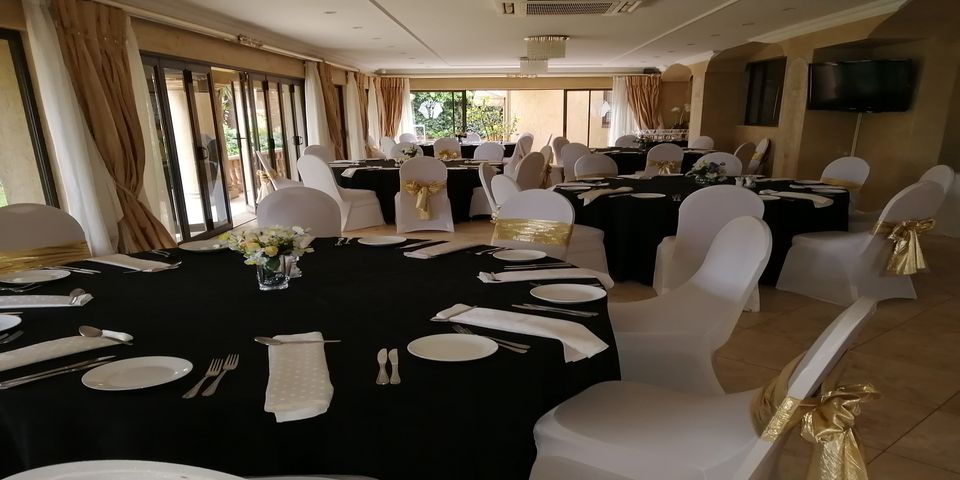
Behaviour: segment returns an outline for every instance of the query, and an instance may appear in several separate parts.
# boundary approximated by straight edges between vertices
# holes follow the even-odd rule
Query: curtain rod
[[[247,46],[240,43],[235,35],[191,22],[179,19],[133,6],[124,4],[113,0],[95,0],[101,3],[121,9],[130,15],[139,18],[182,29],[203,35],[216,38],[240,45]],[[359,69],[309,55],[303,54],[267,44],[256,47],[251,47],[285,56],[307,61],[324,62],[330,65],[347,71],[360,72]]]

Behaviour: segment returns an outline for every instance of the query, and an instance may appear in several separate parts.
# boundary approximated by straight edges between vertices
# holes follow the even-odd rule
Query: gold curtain
[[[400,126],[404,99],[403,90],[403,78],[399,77],[377,77],[374,81],[378,91],[378,104],[380,115],[380,128],[383,135],[389,137],[396,137]]]
[[[87,124],[108,172],[114,180],[122,214],[118,227],[120,237],[118,248],[123,253],[174,247],[176,243],[160,222],[139,199],[143,186],[143,176],[145,165],[145,148],[134,97],[131,73],[126,50],[126,30],[128,18],[123,10],[87,0],[56,0],[51,5],[63,58]]]
[[[373,156],[373,151],[368,141],[369,129],[369,123],[367,107],[368,103],[368,97],[369,93],[367,88],[369,77],[362,73],[356,73],[356,80],[358,88],[359,107],[362,129],[365,155],[369,158]]]
[[[627,86],[627,98],[637,123],[641,129],[658,129],[662,124],[659,113],[661,84],[661,77],[657,75],[631,75],[625,77]]]
[[[340,101],[337,94],[336,88],[332,81],[332,75],[330,66],[325,63],[318,64],[319,74],[321,79],[322,89],[326,111],[328,130],[331,142],[331,148],[336,159],[341,159],[346,158],[343,141],[343,124],[340,113]]]

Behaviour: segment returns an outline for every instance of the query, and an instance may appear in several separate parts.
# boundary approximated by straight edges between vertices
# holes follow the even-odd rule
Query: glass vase
[[[257,276],[259,284],[259,290],[264,291],[281,290],[287,288],[290,278],[291,270],[296,261],[294,257],[281,255],[276,257],[268,258],[265,263],[257,265]]]

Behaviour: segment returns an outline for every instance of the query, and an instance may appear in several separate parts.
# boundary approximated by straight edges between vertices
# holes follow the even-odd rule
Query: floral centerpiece
[[[725,162],[718,162],[710,161],[702,158],[695,163],[693,167],[685,176],[694,178],[697,183],[704,185],[718,183],[726,180],[726,175]]]
[[[638,149],[645,150],[649,148],[650,140],[646,134],[641,133],[634,138],[633,143],[636,143]]]
[[[458,152],[451,150],[441,150],[438,152],[436,152],[436,158],[443,161],[451,160],[459,158],[460,154]]]
[[[295,267],[296,259],[308,252],[313,252],[312,248],[308,246],[310,239],[306,229],[296,226],[289,228],[274,226],[260,229],[253,229],[240,232],[228,232],[218,237],[232,250],[240,252],[244,255],[245,259],[244,263],[248,265],[256,265],[258,278],[261,290],[276,290],[286,288],[292,271]]]
[[[685,117],[689,114],[690,110],[690,104],[686,102],[682,107],[678,106],[673,107],[670,111],[676,114],[676,120],[673,126],[674,129],[687,129],[687,122]]]
[[[418,152],[416,146],[412,145],[401,147],[400,151],[400,155],[395,159],[395,163],[399,166],[407,160],[416,156]]]

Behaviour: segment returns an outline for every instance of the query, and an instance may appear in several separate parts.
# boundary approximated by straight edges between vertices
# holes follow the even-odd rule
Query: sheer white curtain
[[[409,78],[402,78],[404,102],[401,112],[401,121],[399,133],[412,133],[417,134],[414,124],[414,120],[412,106],[412,95],[411,95]]]
[[[383,134],[380,128],[380,113],[378,105],[378,92],[374,83],[374,77],[368,77],[367,85],[368,93],[367,115],[368,121],[368,133],[374,143],[372,147],[379,149],[379,143]]]
[[[132,76],[134,94],[139,120],[144,138],[145,152],[145,161],[143,189],[141,193],[141,199],[148,207],[153,215],[157,217],[170,234],[176,238],[174,212],[167,193],[167,187],[163,169],[162,158],[158,143],[158,136],[154,120],[154,114],[139,48],[135,33],[128,18],[126,30],[128,39],[126,47]]]
[[[94,255],[114,254],[119,236],[117,225],[122,214],[113,180],[107,171],[87,127],[62,56],[48,0],[23,0],[30,48],[30,53],[35,70],[40,103],[48,122],[50,154],[58,171],[63,194],[61,207],[75,218],[83,227],[89,248]]]
[[[614,145],[617,138],[625,135],[637,133],[639,129],[637,125],[627,97],[627,84],[625,76],[615,75],[613,78],[613,83],[610,128],[608,132],[608,145]]]
[[[304,88],[305,102],[306,130],[308,143],[330,146],[330,140],[325,105],[317,62],[307,61],[305,65],[305,84]]]
[[[360,105],[359,91],[355,72],[347,72],[347,83],[344,93],[344,127],[347,133],[347,154],[349,159],[362,159],[366,158],[365,146],[366,140],[366,132],[363,131],[362,120],[360,112],[361,108],[366,107]]]

